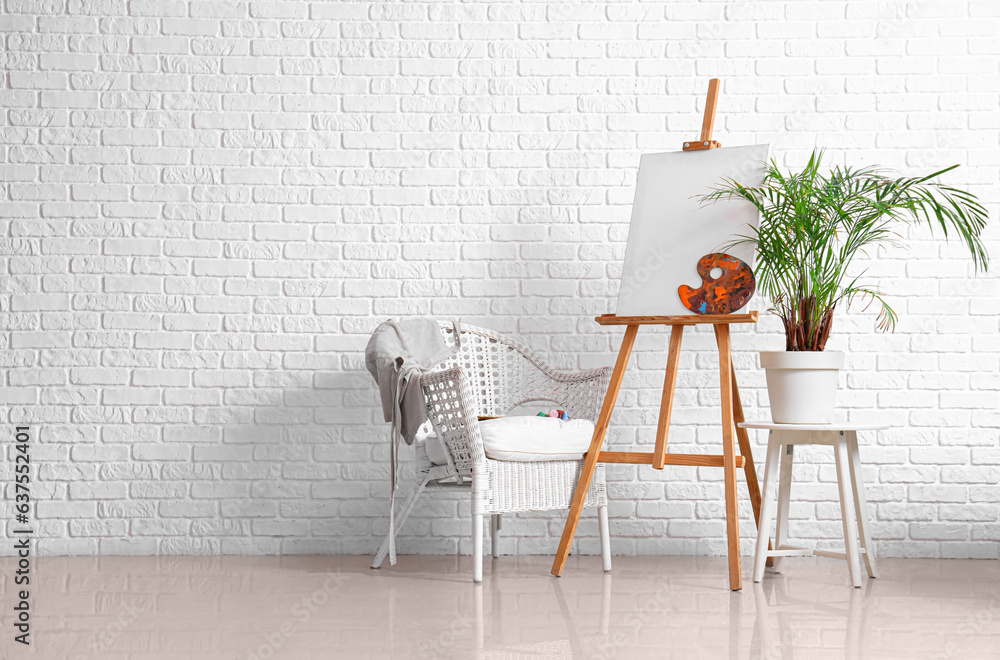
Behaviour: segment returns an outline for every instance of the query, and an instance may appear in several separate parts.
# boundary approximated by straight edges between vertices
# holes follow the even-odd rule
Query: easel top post
[[[719,94],[720,80],[716,78],[710,80],[703,120],[701,135],[702,142],[711,141],[714,126],[715,116]]]
[[[683,151],[703,150],[722,147],[720,142],[712,140],[712,138],[717,104],[719,95],[720,85],[720,79],[714,78],[709,81],[709,86],[704,113],[702,129],[699,140],[695,142],[685,142],[682,148]]]

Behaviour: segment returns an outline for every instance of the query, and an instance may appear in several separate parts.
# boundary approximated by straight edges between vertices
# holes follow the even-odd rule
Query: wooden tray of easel
[[[736,424],[745,421],[731,351],[730,324],[757,323],[758,311],[741,314],[654,316],[619,316],[608,314],[596,317],[597,324],[609,326],[626,325],[625,334],[596,426],[592,441],[587,453],[551,572],[556,576],[562,575],[584,503],[597,463],[645,464],[661,471],[666,465],[722,467],[725,473],[725,496],[730,586],[733,591],[742,588],[737,505],[737,468],[744,469],[755,520],[759,521],[761,496],[748,433]],[[683,331],[687,325],[713,325],[719,355],[723,454],[717,455],[667,453],[667,444]],[[643,325],[671,326],[671,332],[655,444],[653,452],[614,452],[601,450],[638,330]],[[701,135],[697,142],[684,142],[683,151],[717,148],[722,145],[711,138],[719,86],[719,79],[711,79]],[[735,453],[738,441],[740,454]]]

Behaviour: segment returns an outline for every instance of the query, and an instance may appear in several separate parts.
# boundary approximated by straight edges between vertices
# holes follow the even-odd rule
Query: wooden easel
[[[737,505],[737,467],[744,469],[755,519],[759,522],[761,498],[748,432],[736,425],[745,421],[731,354],[730,324],[757,323],[759,312],[753,311],[745,314],[709,315],[647,316],[620,317],[609,313],[595,318],[600,325],[626,325],[626,330],[589,449],[586,455],[551,573],[557,577],[562,574],[597,463],[619,463],[645,465],[661,470],[667,465],[723,467],[725,472],[725,490],[730,588],[738,591],[742,586]],[[666,453],[667,443],[683,330],[686,325],[712,324],[719,350],[723,455]],[[608,452],[601,449],[640,324],[671,326],[671,333],[654,452]],[[684,143],[684,151],[716,148],[722,145],[711,139],[719,83],[718,79],[711,79],[701,138],[698,143]],[[741,454],[736,456],[735,445],[738,439]]]

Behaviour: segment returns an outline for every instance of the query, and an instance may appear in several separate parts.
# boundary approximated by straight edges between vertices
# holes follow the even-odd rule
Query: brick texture
[[[829,163],[877,164],[914,174],[961,162],[947,180],[977,192],[997,219],[1000,166],[1000,11],[995,1],[824,2],[258,2],[79,0],[7,0],[0,9],[2,78],[0,127],[0,400],[6,423],[32,425],[39,552],[50,554],[257,553],[369,553],[386,529],[388,435],[361,355],[369,332],[384,318],[417,315],[453,317],[519,336],[563,370],[610,365],[620,337],[590,319],[613,310],[640,153],[674,149],[698,133],[707,78],[725,79],[715,137],[728,145],[768,142],[779,163],[799,166],[814,146],[827,147]],[[883,555],[998,558],[1000,496],[1000,277],[974,274],[961,248],[919,229],[904,246],[873,254],[870,268],[903,316],[895,334],[875,333],[873,314],[840,312],[829,348],[849,351],[839,399],[849,419],[891,422],[893,430],[864,438],[862,450],[879,552]],[[615,553],[725,553],[721,470],[609,467]],[[708,451],[720,444],[713,337],[701,331],[687,334],[671,443],[677,451]],[[616,449],[652,443],[667,335],[642,332],[608,441]],[[803,450],[794,492],[792,535],[836,546],[840,532],[832,456]],[[400,540],[400,552],[469,552],[468,500],[443,494],[421,504]],[[766,394],[755,351],[782,347],[775,318],[735,331],[733,340],[749,418],[766,417]],[[553,553],[564,516],[527,513],[505,524],[502,552]],[[582,523],[579,552],[597,552],[596,523],[589,515]],[[753,537],[749,504],[742,489],[743,551],[749,553]],[[9,459],[0,469],[8,497],[12,473]],[[996,258],[996,226],[988,237]]]

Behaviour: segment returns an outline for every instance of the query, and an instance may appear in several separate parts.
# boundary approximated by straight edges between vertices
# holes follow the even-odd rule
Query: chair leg
[[[775,498],[773,494],[774,483],[777,477],[781,448],[780,440],[773,435],[769,438],[764,475],[763,494],[761,506],[753,574],[753,582],[760,582],[763,576],[767,555],[767,549],[770,536],[770,527],[775,507]],[[777,542],[774,547],[778,548]]]
[[[488,477],[485,463],[477,463],[473,465],[471,501],[471,508],[473,532],[473,582],[478,583],[482,581],[483,569],[483,553],[484,515],[486,508],[486,497],[488,486]]]
[[[483,593],[485,586],[474,587],[473,594],[474,626],[474,640],[476,651],[475,658],[480,658],[485,646],[484,596]],[[495,621],[499,616],[499,611],[495,606],[492,613],[492,617]],[[431,657],[436,657],[436,653]]]
[[[780,461],[780,469],[778,478],[779,490],[777,505],[777,520],[776,524],[774,550],[780,550],[782,545],[787,544],[788,536],[788,522],[790,503],[790,491],[792,480],[794,449],[793,443],[785,445],[779,445]],[[774,556],[773,568],[777,573],[781,562],[781,556]]]
[[[611,584],[612,576],[608,573],[603,574],[602,589],[601,618],[599,630],[600,634],[605,635],[609,635],[610,625],[611,603]]]
[[[842,439],[835,446],[837,473],[840,498],[846,557],[848,562],[851,581],[854,587],[860,588],[861,581],[858,546],[856,538],[857,528],[854,523],[853,518],[854,508],[853,495],[849,481],[849,461],[846,440]]]
[[[483,566],[482,555],[483,555],[484,517],[482,513],[472,515],[473,535],[473,559],[474,563],[473,578],[473,583],[478,583],[482,581]]]
[[[611,558],[610,539],[608,517],[606,504],[598,507],[599,529],[601,545],[603,569],[606,573],[612,570]]]
[[[491,541],[491,550],[493,558],[499,558],[498,537],[498,533],[501,524],[500,522],[501,514],[491,514],[491,521],[490,531]]]
[[[429,481],[429,477],[425,476],[414,488],[407,500],[403,508],[396,517],[395,532],[397,536],[399,534],[405,521],[412,511],[417,500]],[[390,535],[387,534],[379,549],[373,558],[371,568],[377,569],[381,566],[389,552],[389,547]]]

